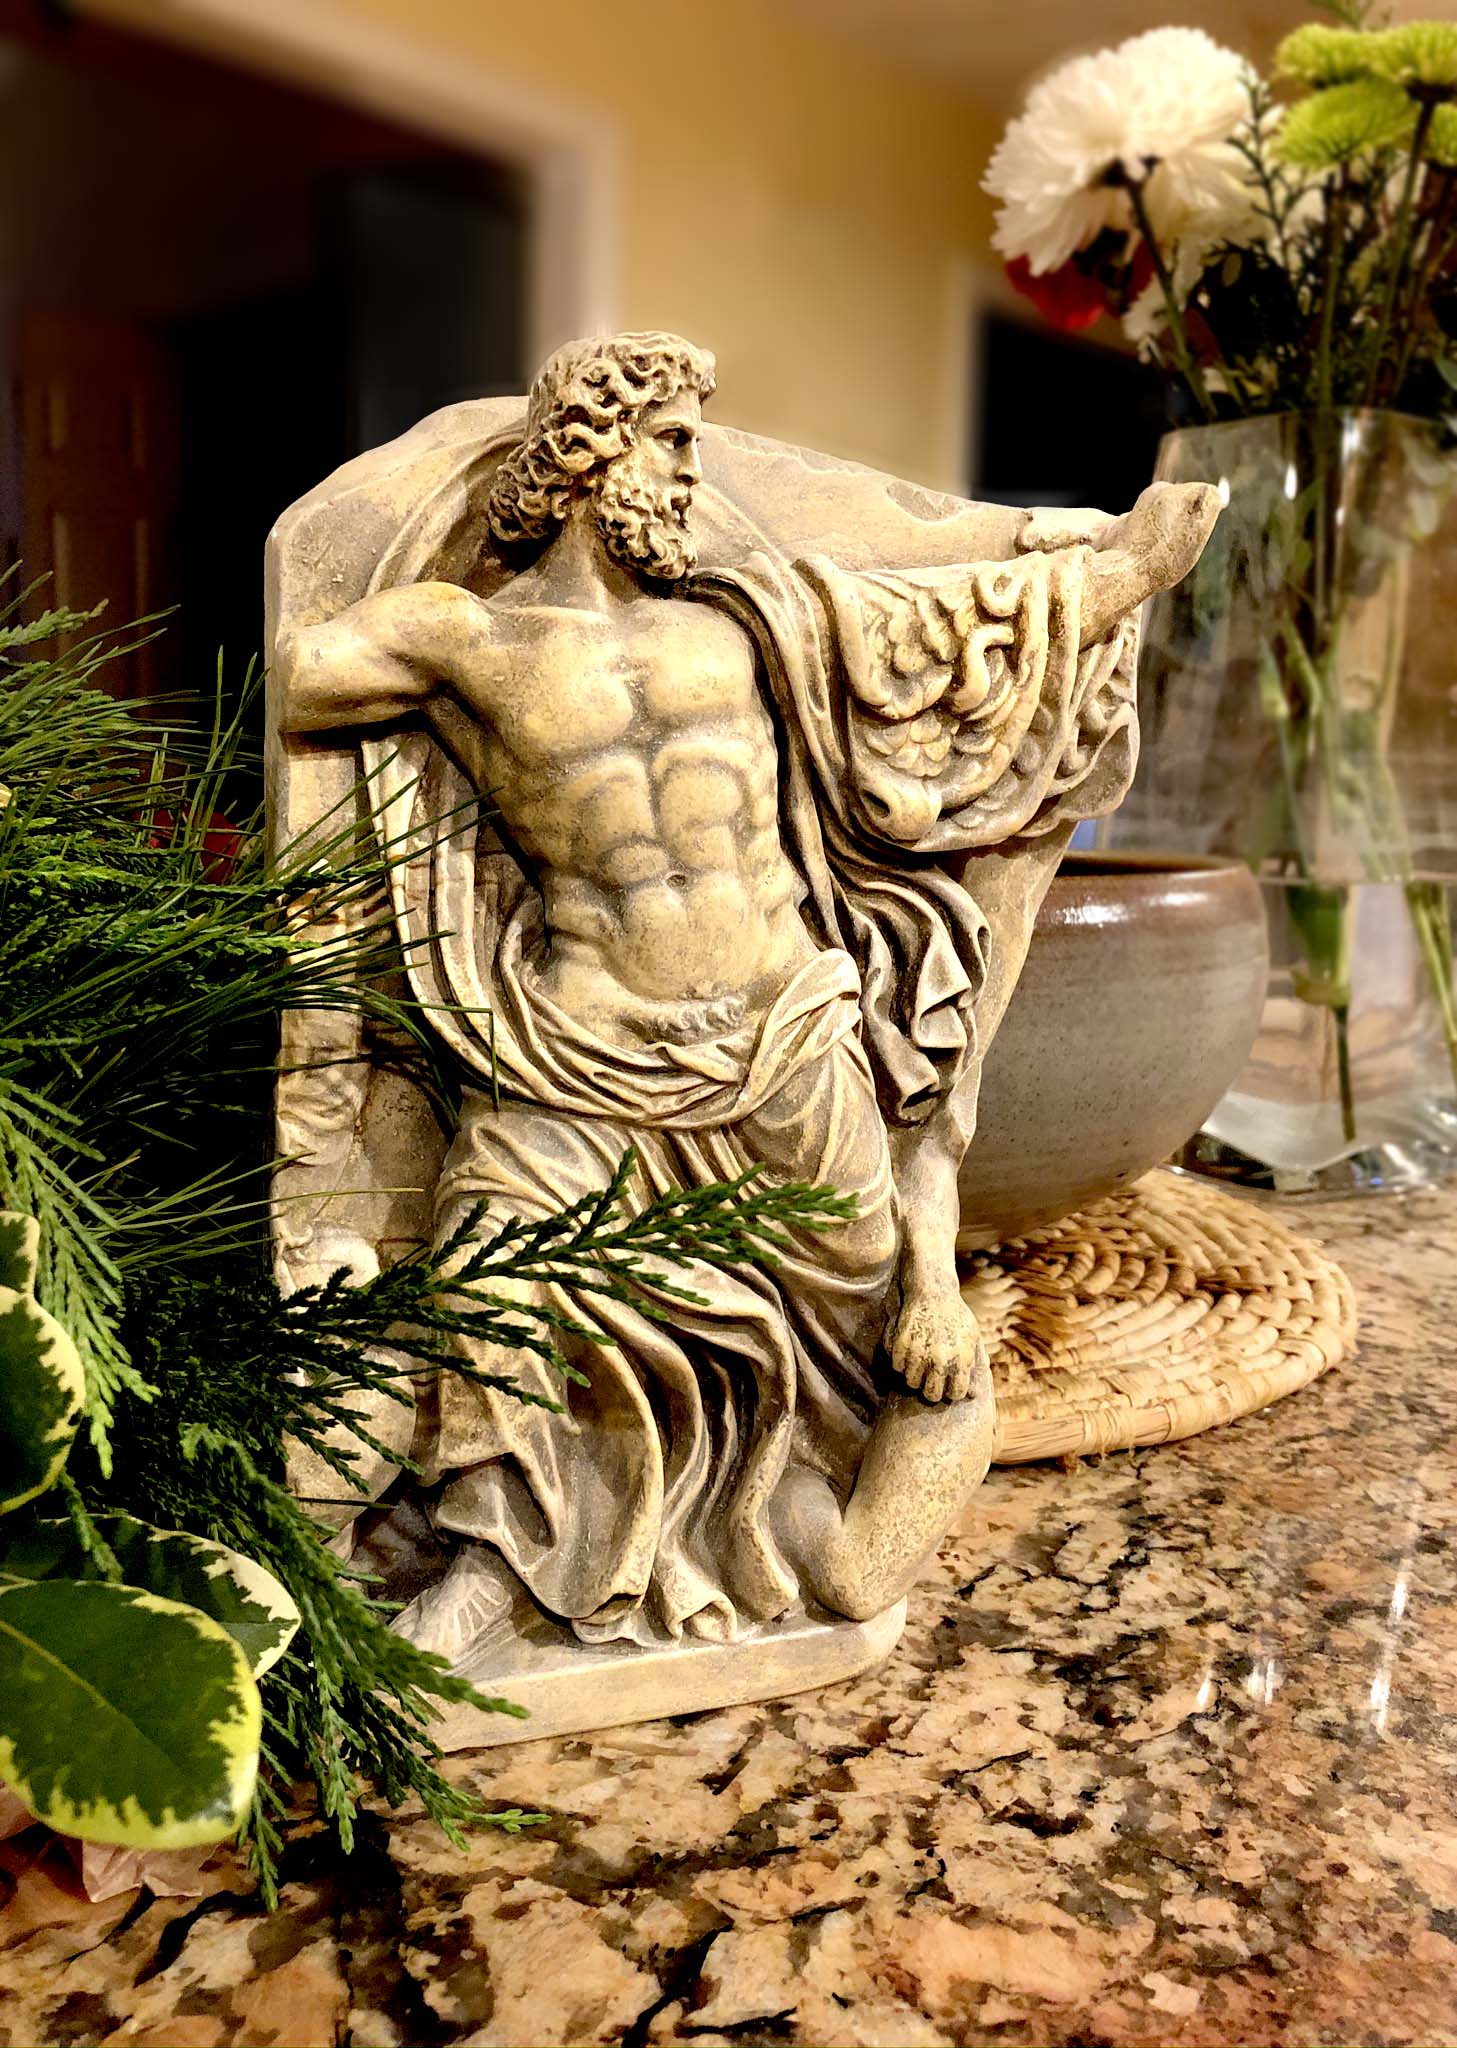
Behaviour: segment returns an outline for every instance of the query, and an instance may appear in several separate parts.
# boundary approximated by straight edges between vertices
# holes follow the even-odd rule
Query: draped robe
[[[976,1011],[1000,937],[946,858],[1032,840],[1118,804],[1135,767],[1135,621],[1080,646],[1086,546],[1004,562],[894,574],[846,572],[815,556],[792,561],[767,549],[695,580],[686,594],[728,612],[751,637],[779,740],[781,837],[807,888],[802,913],[818,949],[761,1015],[711,1040],[626,1047],[603,1040],[543,995],[537,973],[547,943],[541,897],[513,858],[473,821],[443,838],[430,822],[470,811],[468,785],[431,737],[364,741],[384,841],[413,848],[392,879],[414,990],[469,1078],[464,1110],[435,1198],[436,1236],[443,1241],[480,1200],[494,1213],[537,1218],[602,1185],[629,1144],[638,1154],[631,1201],[761,1168],[774,1178],[830,1183],[858,1198],[855,1220],[793,1239],[775,1268],[726,1271],[697,1262],[670,1275],[702,1303],[656,1293],[661,1320],[605,1297],[547,1289],[554,1303],[605,1341],[563,1340],[590,1381],[557,1416],[447,1375],[425,1398],[426,1471],[439,1526],[496,1547],[543,1607],[588,1639],[729,1638],[792,1607],[800,1589],[772,1534],[772,1498],[790,1460],[808,1461],[845,1497],[889,1372],[879,1348],[900,1234],[887,1128],[946,1117],[969,1138],[981,1057]],[[522,1353],[518,1377],[537,1392],[562,1393],[550,1368]]]

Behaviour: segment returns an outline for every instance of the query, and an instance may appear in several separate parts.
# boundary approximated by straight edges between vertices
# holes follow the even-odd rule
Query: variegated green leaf
[[[27,1294],[34,1294],[38,1254],[39,1226],[34,1218],[17,1212],[0,1210],[0,1287]]]
[[[110,1584],[50,1581],[0,1586],[0,1776],[32,1812],[59,1831],[94,1842],[171,1849],[218,1841],[235,1832],[249,1807],[256,1776],[261,1725],[260,1699],[241,1648],[219,1623],[189,1607],[130,1587]]]
[[[77,1351],[62,1327],[26,1292],[0,1286],[0,1515],[26,1504],[53,1484],[63,1467],[81,1417],[85,1390],[83,1370]]]
[[[123,1513],[96,1516],[96,1528],[115,1556],[126,1584],[197,1609],[221,1624],[244,1651],[255,1679],[270,1669],[287,1647],[299,1624],[299,1612],[283,1585],[259,1563],[221,1544],[185,1532],[161,1530]],[[0,1577],[23,1580],[101,1580],[102,1569],[83,1547],[69,1519],[27,1519],[0,1530]]]

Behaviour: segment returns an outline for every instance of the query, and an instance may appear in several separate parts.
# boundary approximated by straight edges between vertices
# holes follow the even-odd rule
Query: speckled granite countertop
[[[88,1907],[33,1870],[0,1911],[0,2044],[358,2044],[804,2043],[809,2044],[1457,2044],[1457,1193],[1300,1211],[1299,1220],[1343,1258],[1362,1298],[1363,1340],[1356,1362],[1272,1410],[1196,1440],[1082,1468],[997,1471],[913,1600],[907,1634],[890,1663],[860,1681],[782,1703],[501,1750],[457,1766],[491,1798],[551,1811],[551,1826],[528,1838],[479,1837],[463,1856],[409,1817],[369,1827],[351,1868],[331,1868],[316,1837],[293,1844],[284,1909],[266,1918],[224,1862],[203,1900],[153,1900],[146,1892]]]

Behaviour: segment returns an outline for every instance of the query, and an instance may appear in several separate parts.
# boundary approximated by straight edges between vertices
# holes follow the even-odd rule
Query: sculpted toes
[[[931,1402],[939,1402],[943,1399],[946,1389],[946,1374],[943,1366],[938,1361],[928,1367],[921,1385],[921,1391],[925,1399]]]
[[[894,1356],[897,1367],[902,1377],[911,1388],[920,1390],[927,1368],[927,1357],[922,1349],[910,1347],[898,1347]]]

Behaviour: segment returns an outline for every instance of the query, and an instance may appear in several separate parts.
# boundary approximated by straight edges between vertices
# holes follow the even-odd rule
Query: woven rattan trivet
[[[1306,1385],[1351,1351],[1356,1327],[1354,1295],[1344,1272],[1316,1246],[1276,1221],[1259,1205],[1233,1197],[1206,1182],[1161,1171],[1052,1225],[972,1258],[962,1292],[977,1314],[992,1357],[1000,1410],[995,1462],[1010,1463],[1099,1452],[1181,1438],[1248,1413]]]

